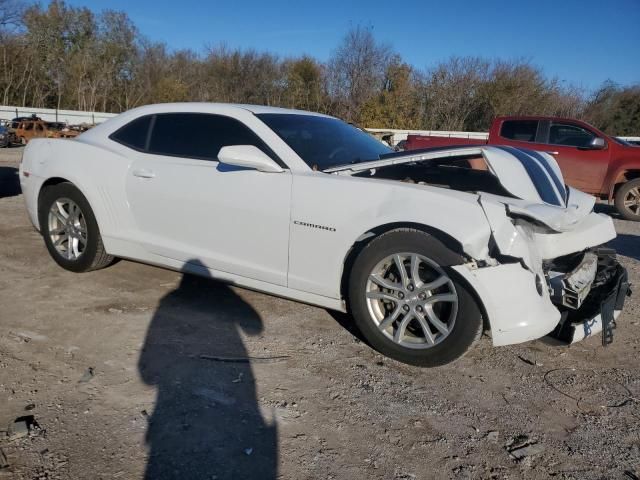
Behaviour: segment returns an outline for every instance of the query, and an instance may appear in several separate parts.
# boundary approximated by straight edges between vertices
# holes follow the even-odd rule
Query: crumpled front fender
[[[493,343],[497,346],[523,342],[545,336],[555,329],[561,317],[559,309],[552,303],[543,266],[544,261],[573,253],[578,253],[607,242],[615,237],[615,230],[609,217],[592,212],[584,216],[570,231],[558,232],[531,219],[510,216],[509,205],[480,197],[480,201],[490,226],[493,248],[491,255],[495,257],[496,263],[480,268],[475,265],[461,265],[454,268],[476,291],[484,306],[492,331]]]
[[[605,243],[615,238],[616,234],[612,219],[605,215],[592,212],[583,217],[580,221],[574,224],[571,230],[559,232],[547,227],[532,219],[523,218],[516,215],[514,219],[509,205],[480,197],[480,202],[485,213],[492,232],[492,238],[500,254],[517,258],[522,260],[526,266],[534,271],[538,271],[542,261],[585,250]]]

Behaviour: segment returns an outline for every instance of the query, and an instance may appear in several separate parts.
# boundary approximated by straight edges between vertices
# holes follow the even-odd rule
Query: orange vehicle
[[[64,124],[60,122],[47,122],[40,119],[23,119],[13,121],[11,127],[19,143],[25,145],[33,138],[74,138],[80,133],[70,129]]]

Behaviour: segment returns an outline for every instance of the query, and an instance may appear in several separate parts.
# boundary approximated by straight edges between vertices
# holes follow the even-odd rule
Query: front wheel
[[[114,258],[106,253],[95,217],[89,203],[81,192],[73,185],[69,183],[61,183],[56,185],[45,187],[41,194],[39,205],[39,225],[47,248],[52,258],[62,267],[73,272],[85,272],[102,268],[112,263]]]
[[[615,198],[615,206],[619,214],[627,220],[636,221],[640,221],[640,179],[636,179],[627,182],[620,187],[616,193]]]
[[[479,308],[465,283],[448,267],[462,262],[461,257],[448,249],[434,237],[417,230],[400,229],[382,235],[368,244],[355,261],[349,283],[349,305],[357,326],[373,347],[385,355],[405,363],[420,366],[436,366],[448,363],[462,356],[482,333],[482,320]]]

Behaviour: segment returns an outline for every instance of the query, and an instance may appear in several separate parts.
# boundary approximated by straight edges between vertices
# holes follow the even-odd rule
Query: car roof
[[[90,142],[99,142],[113,132],[127,123],[137,118],[150,115],[170,113],[183,113],[227,115],[236,113],[240,116],[250,114],[283,114],[313,116],[328,118],[334,118],[330,116],[318,113],[299,110],[257,105],[204,102],[183,102],[179,103],[165,103],[145,105],[128,110],[105,121],[77,137],[78,141]]]
[[[134,111],[147,114],[176,112],[182,109],[187,112],[200,113],[210,113],[218,107],[242,109],[257,114],[284,114],[307,115],[329,117],[331,116],[319,113],[301,110],[259,105],[227,103],[202,102],[179,102],[175,103],[166,103],[154,104],[138,107],[129,111]]]
[[[306,115],[310,115],[330,117],[326,115],[320,113],[296,109],[292,109],[277,107],[257,105],[245,104],[233,104],[233,105],[250,111],[255,114],[271,113],[272,114],[287,114]]]

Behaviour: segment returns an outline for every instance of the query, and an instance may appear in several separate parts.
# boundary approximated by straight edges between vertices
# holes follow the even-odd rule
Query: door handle
[[[552,155],[557,155],[560,153],[557,151],[546,151],[545,153]]]
[[[145,169],[136,169],[138,170],[133,170],[132,174],[137,177],[144,178],[153,178],[155,177],[155,173],[153,171]]]

